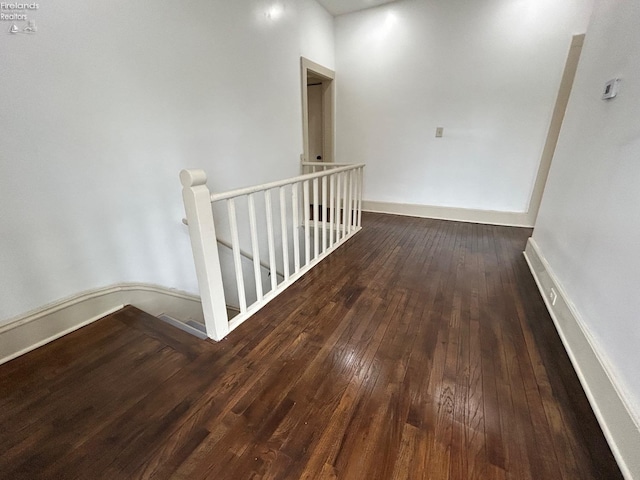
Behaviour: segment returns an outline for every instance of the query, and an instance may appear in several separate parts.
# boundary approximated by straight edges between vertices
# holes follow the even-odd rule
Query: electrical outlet
[[[557,294],[554,288],[552,288],[551,287],[549,296],[550,296],[552,306],[555,306],[557,299]]]

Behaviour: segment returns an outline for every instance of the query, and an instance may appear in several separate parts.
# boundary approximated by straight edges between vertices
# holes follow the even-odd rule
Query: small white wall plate
[[[605,100],[614,98],[617,94],[618,88],[620,81],[619,77],[606,82],[602,97]]]

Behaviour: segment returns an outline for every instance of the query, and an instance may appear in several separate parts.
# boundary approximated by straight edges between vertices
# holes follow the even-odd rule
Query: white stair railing
[[[207,332],[211,339],[220,340],[288,287],[361,229],[362,190],[364,164],[302,164],[306,167],[312,167],[315,172],[288,179],[212,195],[206,185],[207,177],[203,170],[183,170],[180,174],[183,190],[183,197]],[[220,219],[215,221],[212,205],[226,203],[226,218],[230,233],[233,264],[230,271],[223,271],[217,245],[216,227]],[[228,318],[224,288],[226,277],[227,283],[234,274],[240,313],[232,319]],[[241,239],[249,244],[253,266],[253,280],[245,281],[241,256],[249,257],[241,248]],[[248,217],[248,234],[242,238],[239,226],[239,203],[246,204]],[[263,279],[263,265],[268,265],[269,280]],[[261,261],[261,251],[266,252],[265,261]],[[225,210],[216,208],[216,215]]]

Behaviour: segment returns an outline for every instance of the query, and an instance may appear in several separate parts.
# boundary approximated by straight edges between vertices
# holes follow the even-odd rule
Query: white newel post
[[[181,170],[180,177],[183,188],[183,197],[199,287],[207,333],[209,337],[217,341],[221,340],[229,333],[228,317],[222,279],[222,275],[217,245],[217,240],[212,212],[210,191],[206,185],[207,178],[204,170]]]

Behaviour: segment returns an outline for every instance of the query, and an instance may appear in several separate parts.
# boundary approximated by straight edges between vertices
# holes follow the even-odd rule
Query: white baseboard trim
[[[471,209],[425,205],[384,202],[364,200],[362,209],[369,212],[393,214],[408,216],[476,223],[506,226],[529,227],[533,227],[533,223],[526,212],[509,212]]]
[[[0,364],[4,363],[80,328],[127,305],[132,305],[156,316],[164,313],[175,318],[204,322],[200,298],[188,293],[152,284],[134,283],[122,283],[80,293],[26,313],[15,318],[0,326]]]
[[[592,408],[624,476],[627,480],[640,479],[640,423],[629,406],[608,364],[606,357],[597,346],[597,342],[593,338],[542,254],[533,238],[529,238],[524,255],[566,350],[588,398]],[[551,300],[551,291],[552,287],[558,295],[554,305]]]

